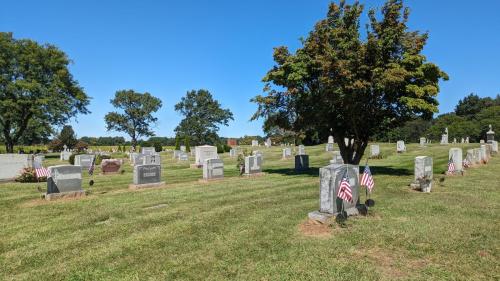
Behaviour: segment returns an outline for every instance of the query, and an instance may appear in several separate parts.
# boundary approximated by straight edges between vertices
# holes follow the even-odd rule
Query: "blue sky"
[[[62,1],[3,1],[0,13],[0,31],[13,32],[16,38],[30,38],[42,43],[54,44],[67,53],[74,62],[71,69],[74,76],[92,99],[90,107],[91,114],[78,116],[78,120],[72,123],[78,136],[113,136],[122,134],[115,132],[105,132],[104,115],[113,109],[109,102],[117,90],[128,89],[150,93],[162,99],[164,107],[155,115],[160,119],[154,130],[158,136],[173,136],[173,130],[182,118],[174,110],[174,106],[189,89],[207,88],[223,105],[234,113],[235,120],[220,130],[220,136],[236,136],[262,134],[261,121],[248,121],[257,107],[248,100],[262,91],[262,78],[273,65],[272,56],[273,47],[285,45],[293,49],[299,47],[299,38],[307,35],[315,23],[325,16],[329,1],[320,0],[234,1],[227,0],[199,1],[129,1]],[[430,38],[424,52],[430,61],[435,62],[450,75],[451,81],[441,83],[441,92],[438,96],[440,113],[452,111],[458,100],[472,92],[482,96],[493,96],[500,93],[500,1],[409,0],[405,2],[412,10],[409,25],[412,29],[430,32]],[[362,1],[368,7],[381,6],[383,1]]]

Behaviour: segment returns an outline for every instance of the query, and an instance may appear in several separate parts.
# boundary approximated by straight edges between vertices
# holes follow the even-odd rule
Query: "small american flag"
[[[367,187],[370,192],[371,192],[374,186],[374,181],[369,167],[368,164],[365,167],[364,171],[362,176],[360,185],[363,185]]]
[[[345,175],[340,183],[340,186],[337,195],[337,197],[345,201],[352,202],[352,192],[348,177],[347,173],[346,171],[346,175]]]
[[[88,170],[88,174],[91,175],[93,175],[95,163],[96,157],[95,154],[92,160],[91,164]]]
[[[455,170],[455,163],[454,165],[453,157],[450,157],[448,164],[448,169],[447,173],[451,174],[455,172],[456,168]]]
[[[46,177],[50,177],[50,171],[46,168],[40,167],[42,168],[37,168],[35,169],[36,177],[39,178]]]
[[[466,157],[463,161],[463,167],[465,168],[469,168],[470,166],[470,162]]]

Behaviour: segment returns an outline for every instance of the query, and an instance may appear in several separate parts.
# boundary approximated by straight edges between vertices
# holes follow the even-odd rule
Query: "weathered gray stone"
[[[359,198],[359,166],[355,165],[341,165],[338,167],[327,166],[320,169],[320,205],[319,212],[322,213],[335,215],[341,212],[343,206],[348,215],[358,214]],[[341,181],[345,175],[348,175],[348,179],[352,190],[352,194],[353,198],[352,202],[347,202],[337,197],[339,187]]]
[[[492,143],[492,141],[494,141],[495,132],[492,129],[491,123],[489,126],[489,131],[486,133],[487,137],[487,143]]]
[[[217,153],[217,147],[213,146],[205,145],[201,146],[196,146],[195,151],[195,163],[198,167],[202,167],[206,159],[214,159],[219,158],[218,154]]]
[[[64,147],[63,151],[60,152],[60,160],[63,161],[68,161],[70,157],[72,154],[73,153],[69,150],[68,150],[66,145],[64,145]]]
[[[141,149],[141,154],[150,155],[152,155],[157,154],[154,147],[144,147],[142,148]]]
[[[282,151],[282,159],[286,159],[292,156],[292,152],[291,148],[287,147],[288,148],[284,148]]]
[[[404,152],[406,151],[406,147],[404,141],[400,140],[401,141],[397,141],[397,152],[400,153]]]
[[[304,155],[306,154],[304,145],[299,145],[298,148],[298,153],[296,154],[300,155]]]
[[[332,143],[327,143],[325,147],[325,151],[330,152],[334,150],[334,144]]]
[[[298,171],[305,171],[309,169],[309,156],[307,155],[296,155],[295,158],[295,170]]]
[[[425,137],[421,137],[419,141],[420,141],[420,146],[423,147],[425,146],[426,142],[427,141]]]
[[[0,181],[11,180],[19,176],[24,168],[33,168],[34,156],[30,154],[0,154]]]
[[[328,138],[328,142],[329,144],[333,144],[334,143],[334,139],[333,136],[329,136]]]
[[[340,153],[340,151],[334,151],[333,154],[333,158],[334,159],[330,160],[330,165],[334,165],[334,166],[338,167],[344,164],[343,159]]]
[[[133,181],[134,185],[141,185],[146,184],[161,183],[161,165],[151,164],[153,165],[138,165],[134,166],[134,168]]]
[[[498,154],[498,141],[493,140],[492,143],[492,153],[494,154]]]
[[[489,155],[487,153],[487,148],[485,144],[482,144],[480,148],[480,154],[481,160],[485,163],[487,163],[489,160]]]
[[[220,159],[206,159],[203,166],[203,179],[206,180],[222,179],[224,176],[224,165],[222,160]]]
[[[85,192],[82,188],[82,166],[64,165],[59,165],[57,166],[52,166],[48,168],[50,175],[47,180],[47,195],[55,193],[70,193],[74,192],[78,193]],[[45,196],[48,200],[50,197]]]
[[[76,166],[80,166],[84,169],[87,169],[92,165],[95,155],[85,154],[81,154],[79,155],[75,155],[74,161],[74,165]]]
[[[415,162],[414,173],[415,173],[414,182],[412,183],[412,187],[416,188],[424,192],[431,192],[432,187],[433,173],[433,162],[432,157],[426,156],[419,156],[415,158]]]
[[[259,144],[257,140],[252,140],[252,145],[251,143],[252,147],[256,147],[260,145]]]
[[[462,173],[463,169],[462,164],[463,153],[461,148],[450,148],[449,151],[449,155],[448,159],[452,159],[455,167],[455,171],[457,174]]]
[[[478,165],[476,164],[481,164],[482,162],[481,149],[479,148],[474,148],[473,151],[473,164]]]
[[[188,153],[184,152],[182,152],[178,154],[178,160],[181,161],[187,161],[189,160],[189,156]]]
[[[45,156],[43,155],[35,155],[34,157],[33,164],[33,168],[38,169],[43,167],[43,162],[45,158]]]
[[[186,151],[186,146],[185,145],[181,145],[180,148],[181,151],[184,152]]]
[[[268,149],[269,148],[272,146],[272,141],[269,137],[267,140],[266,138],[265,145]]]
[[[380,153],[380,146],[375,144],[374,145],[370,145],[371,155],[371,157],[379,157]]]
[[[449,143],[448,136],[448,128],[445,128],[445,132],[446,133],[442,134],[442,138],[440,144],[445,145],[447,145]]]
[[[262,173],[262,157],[260,156],[249,156],[245,157],[245,174],[248,175],[257,174]]]
[[[147,165],[161,165],[161,158],[159,154],[147,154],[145,155],[144,155],[142,163],[138,163],[138,164]]]

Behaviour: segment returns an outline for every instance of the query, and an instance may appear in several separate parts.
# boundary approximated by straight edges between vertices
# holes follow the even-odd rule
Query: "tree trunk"
[[[6,149],[6,152],[9,153],[14,153],[14,143],[11,141],[6,141],[5,145]]]
[[[345,164],[359,165],[360,162],[363,156],[369,140],[365,140],[350,138],[348,138],[348,144],[346,144],[344,140],[345,136],[335,136],[335,138],[339,147],[341,155]]]

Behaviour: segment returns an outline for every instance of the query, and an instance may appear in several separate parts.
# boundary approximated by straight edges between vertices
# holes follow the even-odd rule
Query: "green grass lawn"
[[[331,155],[324,151],[324,145],[305,148],[310,157],[311,172],[302,174],[293,173],[293,159],[281,160],[281,148],[263,149],[265,177],[239,178],[235,160],[224,154],[225,180],[216,182],[197,183],[202,176],[202,169],[189,169],[189,162],[180,163],[163,154],[163,178],[167,183],[165,188],[134,191],[127,190],[133,175],[129,163],[125,163],[125,175],[97,175],[94,186],[88,187],[89,176],[85,175],[84,188],[92,193],[85,198],[77,200],[42,201],[36,187],[41,184],[0,183],[0,280],[308,280],[500,280],[500,156],[493,158],[488,165],[467,170],[465,176],[446,177],[442,184],[435,183],[431,194],[426,194],[410,190],[408,185],[413,179],[414,156],[433,155],[435,179],[439,179],[447,168],[448,146],[433,145],[423,149],[416,144],[408,144],[408,152],[400,155],[395,153],[396,144],[381,144],[384,159],[370,161],[376,184],[373,197],[377,203],[368,216],[349,218],[347,229],[335,225],[327,227],[306,223],[308,213],[319,208],[319,187],[318,168],[327,165]],[[47,158],[44,166],[61,164],[58,158]],[[463,147],[475,147],[479,144],[471,144]]]

